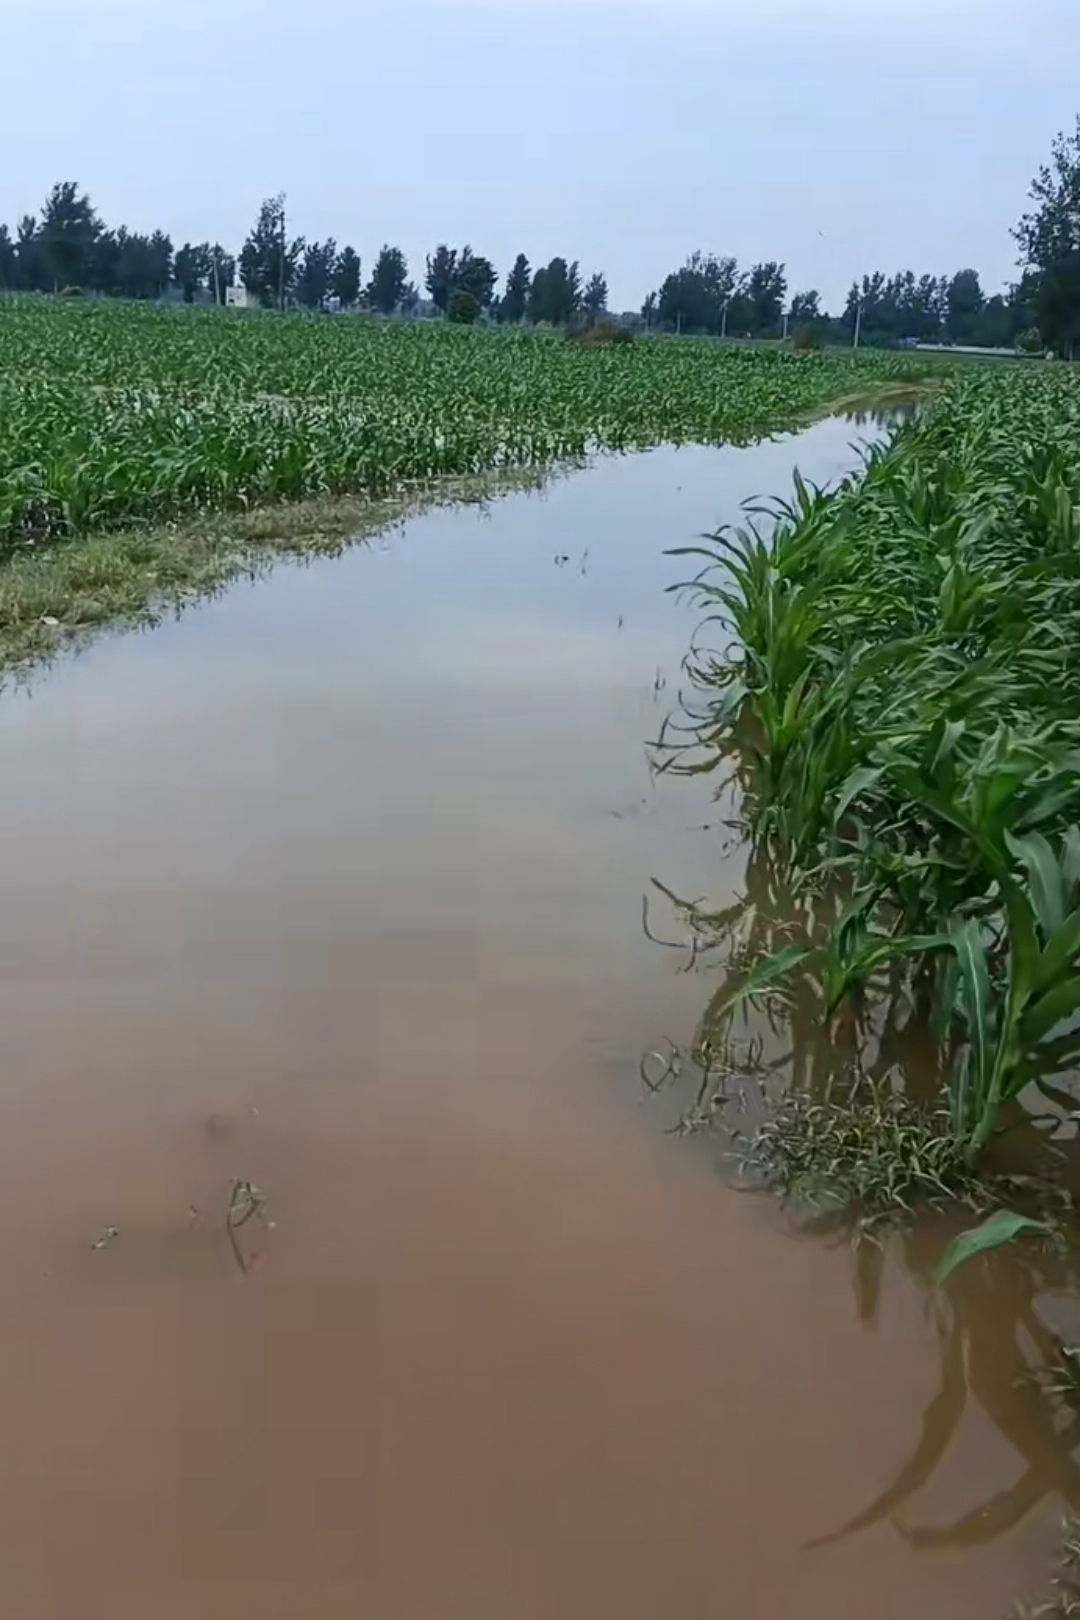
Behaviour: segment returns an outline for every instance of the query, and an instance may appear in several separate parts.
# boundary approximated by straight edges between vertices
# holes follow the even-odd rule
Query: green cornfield
[[[972,1164],[992,1145],[1023,1099],[1043,1097],[1073,1115],[1078,1103],[1057,1079],[1080,1066],[1080,373],[1070,366],[977,367],[953,377],[916,418],[869,452],[862,473],[831,493],[798,484],[792,501],[706,543],[697,599],[726,628],[726,650],[698,657],[692,673],[705,704],[692,720],[698,745],[735,768],[755,858],[798,903],[779,912],[712,1004],[713,1025],[741,1000],[781,986],[816,1005],[831,1042],[859,1040],[880,1080],[892,1074],[907,1046],[920,1052],[920,1085],[940,1088]]]
[[[0,549],[208,510],[238,509],[298,498],[384,492],[445,476],[542,465],[583,456],[593,448],[632,449],[668,442],[741,442],[796,422],[841,395],[927,371],[925,357],[794,353],[646,339],[624,347],[591,349],[551,334],[462,330],[439,323],[386,323],[363,317],[278,316],[37,298],[0,299]]]

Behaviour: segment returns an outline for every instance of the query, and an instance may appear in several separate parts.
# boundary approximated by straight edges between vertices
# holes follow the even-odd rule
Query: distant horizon
[[[0,180],[0,218],[11,228],[41,205],[55,179],[77,179],[106,223],[239,250],[264,196],[284,190],[294,234],[356,247],[367,273],[384,241],[401,247],[421,288],[425,257],[441,241],[470,245],[496,263],[501,283],[519,251],[535,266],[559,254],[607,277],[612,310],[632,311],[697,249],[736,257],[742,266],[775,259],[785,264],[790,294],[816,288],[826,309],[840,312],[852,281],[876,271],[942,275],[974,267],[988,295],[1006,289],[1020,274],[1011,232],[1056,132],[1073,126],[1080,101],[1072,81],[1080,19],[1062,0],[860,0],[761,0],[754,20],[733,5],[582,0],[572,11],[553,0],[421,0],[404,14],[386,4],[312,0],[301,15],[274,0],[237,0],[226,10],[193,0],[182,19],[146,14],[134,0],[102,0],[91,18],[83,0],[9,0],[6,105],[12,128],[34,130]],[[38,128],[41,84],[49,83],[49,115]]]

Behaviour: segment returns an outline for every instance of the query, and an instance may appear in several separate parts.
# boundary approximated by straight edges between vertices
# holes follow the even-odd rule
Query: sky
[[[0,92],[9,137],[0,175],[0,220],[37,210],[54,180],[77,179],[106,222],[239,248],[263,197],[284,190],[291,230],[356,246],[367,270],[384,241],[402,246],[420,283],[425,253],[444,240],[488,254],[503,275],[520,250],[535,264],[560,254],[608,277],[611,308],[632,309],[695,249],[785,262],[791,292],[816,286],[828,307],[840,307],[853,277],[874,269],[942,273],[973,265],[993,291],[1017,274],[1010,231],[1057,130],[1073,127],[1079,110],[1080,6],[1073,0],[572,0],[181,0],[4,0]]]

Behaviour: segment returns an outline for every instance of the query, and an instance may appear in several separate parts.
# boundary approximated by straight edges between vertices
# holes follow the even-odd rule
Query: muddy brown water
[[[738,887],[705,782],[650,782],[643,746],[669,705],[694,616],[664,589],[685,569],[662,552],[733,516],[744,497],[787,490],[793,465],[821,481],[851,463],[852,426],[826,421],[802,436],[741,451],[671,450],[599,464],[536,493],[420,517],[375,545],[241,587],[149,635],[109,638],[0,701],[2,882],[0,896],[0,1612],[18,1620],[610,1620],[680,1616],[993,1620],[1050,1573],[1062,1503],[1022,1433],[1006,1435],[973,1395],[942,1463],[898,1518],[809,1550],[868,1505],[907,1462],[944,1372],[927,1290],[890,1260],[874,1325],[858,1320],[850,1249],[796,1236],[770,1203],[724,1187],[701,1147],[666,1134],[637,1077],[643,1048],[690,1035],[710,985],[641,935],[641,895],[654,875],[682,893],[729,900]],[[961,1518],[1021,1478],[1031,1499],[1017,1526],[975,1548],[914,1549],[901,1529]],[[266,1205],[234,1234],[244,1277],[225,1226],[235,1180],[255,1181]],[[974,1351],[951,1346],[944,1374],[955,1407]]]

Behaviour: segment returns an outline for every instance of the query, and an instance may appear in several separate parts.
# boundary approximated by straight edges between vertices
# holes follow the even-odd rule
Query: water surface
[[[864,1508],[905,1461],[941,1375],[938,1338],[917,1285],[888,1268],[875,1332],[859,1323],[847,1250],[795,1239],[771,1205],[721,1186],[706,1154],[664,1132],[636,1077],[644,1047],[691,1034],[709,987],[642,936],[641,900],[651,878],[722,904],[740,885],[706,781],[651,783],[644,749],[671,701],[694,619],[666,590],[687,568],[663,553],[734,517],[744,498],[787,491],[793,466],[821,482],[853,463],[851,425],[830,422],[749,451],[685,449],[612,460],[489,507],[436,511],[341,559],[279,569],[150,634],[109,638],[1,701],[0,1086],[0,1607],[10,1616],[118,1620],[641,1620],[687,1616],[993,1620],[1052,1558],[1055,1512],[1044,1510],[975,1553],[915,1551],[889,1522],[812,1552],[805,1547]],[[954,1518],[1022,1466],[998,1427],[975,1412],[922,1510]],[[238,1234],[244,1277],[224,1227],[235,1179],[257,1182],[273,1227],[251,1220]]]

